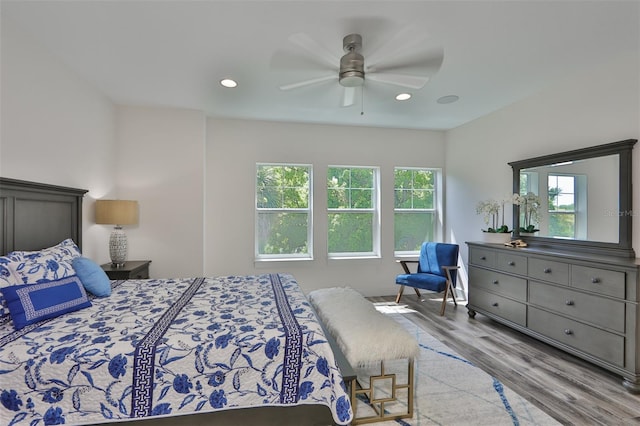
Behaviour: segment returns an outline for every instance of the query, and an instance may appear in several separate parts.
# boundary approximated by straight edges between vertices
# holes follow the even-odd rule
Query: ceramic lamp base
[[[116,226],[110,235],[109,244],[109,251],[111,260],[113,266],[123,266],[126,261],[127,257],[128,244],[126,235],[120,226]]]

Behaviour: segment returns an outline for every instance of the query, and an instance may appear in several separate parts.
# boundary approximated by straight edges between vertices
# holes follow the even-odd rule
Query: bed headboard
[[[0,255],[4,255],[14,250],[37,250],[57,244],[67,238],[72,238],[81,249],[82,239],[82,200],[87,190],[65,187],[0,177]]]

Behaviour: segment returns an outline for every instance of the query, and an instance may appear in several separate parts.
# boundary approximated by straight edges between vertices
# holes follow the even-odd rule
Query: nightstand
[[[124,265],[120,267],[115,267],[110,263],[101,265],[102,268],[106,273],[110,280],[144,279],[149,279],[149,266],[151,262],[150,260],[143,260],[141,261],[126,261]]]

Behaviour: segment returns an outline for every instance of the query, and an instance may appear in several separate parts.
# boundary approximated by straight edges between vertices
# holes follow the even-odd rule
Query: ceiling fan
[[[412,48],[423,40],[412,39],[412,43],[401,43],[402,33],[387,41],[370,55],[366,62],[362,52],[363,45],[362,36],[356,33],[346,35],[343,39],[344,56],[338,57],[307,35],[303,33],[297,33],[288,38],[290,42],[304,51],[318,62],[317,70],[321,71],[326,70],[328,74],[317,77],[278,86],[281,90],[286,91],[336,80],[343,89],[341,105],[346,107],[354,104],[356,92],[356,88],[361,87],[368,81],[393,85],[407,89],[418,90],[423,88],[429,80],[441,67],[444,55],[442,47]]]

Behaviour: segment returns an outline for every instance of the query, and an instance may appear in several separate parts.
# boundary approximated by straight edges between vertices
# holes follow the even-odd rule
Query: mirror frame
[[[613,243],[584,240],[560,239],[549,237],[527,236],[519,236],[520,221],[519,206],[513,205],[513,237],[525,240],[530,246],[534,247],[580,251],[593,254],[631,258],[635,258],[635,253],[632,246],[632,222],[633,218],[632,203],[632,149],[638,139],[628,139],[622,141],[532,158],[508,163],[513,168],[513,193],[520,193],[520,173],[522,169],[541,166],[575,160],[579,160],[618,154],[619,158],[619,232],[618,243]]]

